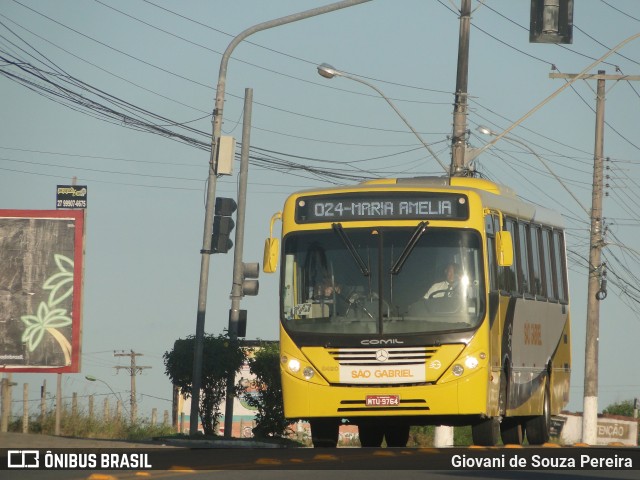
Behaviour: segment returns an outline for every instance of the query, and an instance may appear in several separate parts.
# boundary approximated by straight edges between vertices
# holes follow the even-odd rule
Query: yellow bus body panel
[[[469,345],[456,344],[439,346],[435,356],[427,360],[427,383],[413,385],[353,385],[339,384],[339,365],[324,347],[304,347],[300,349],[292,342],[285,331],[281,328],[281,375],[286,418],[382,416],[479,415],[487,414],[489,385],[491,381],[488,350],[488,328],[485,323],[478,330]],[[366,397],[371,395],[399,395],[401,408],[393,409],[365,408]],[[457,364],[464,366],[470,356],[479,362],[473,369],[466,367],[462,377],[455,376],[450,368]],[[298,372],[292,373],[288,368],[288,363],[293,358],[301,364]],[[306,367],[313,368],[315,374],[309,381],[302,375]],[[436,369],[428,366],[432,364],[440,366]]]

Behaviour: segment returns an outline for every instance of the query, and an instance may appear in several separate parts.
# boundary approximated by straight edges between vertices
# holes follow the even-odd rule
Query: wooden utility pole
[[[58,436],[61,434],[61,427],[62,405],[62,374],[59,372],[56,376],[57,383],[56,384],[56,397],[55,420],[55,435]]]
[[[130,372],[129,373],[131,378],[130,412],[130,420],[133,425],[137,421],[137,416],[136,384],[135,379],[136,375],[146,369],[152,368],[149,366],[140,366],[136,365],[136,356],[142,356],[143,354],[134,352],[132,349],[129,354],[124,352],[120,353],[114,352],[114,356],[119,357],[126,356],[130,357],[130,367],[122,366],[115,366],[116,370],[124,369]]]
[[[22,433],[26,434],[29,430],[29,415],[28,392],[28,383],[23,383],[23,412],[22,429]]]
[[[450,176],[465,176],[468,174],[467,167],[465,160],[467,127],[467,106],[470,33],[471,7],[471,0],[461,0],[458,58],[454,111],[453,113],[452,158],[450,172]]]
[[[44,379],[41,387],[40,404],[40,421],[43,425],[46,417],[46,379]]]
[[[606,75],[604,70],[600,70],[597,75],[587,75],[580,78],[597,80],[597,91],[595,137],[590,236],[588,275],[587,309],[583,409],[582,442],[591,445],[597,444],[598,381],[599,320],[599,302],[606,295],[601,286],[602,275],[601,252],[604,243],[602,226],[603,222],[602,207],[603,190],[604,134],[605,80],[640,80],[640,76],[612,75]],[[552,73],[549,78],[560,78],[567,79],[576,78],[576,74],[558,74]]]
[[[12,380],[12,373],[6,373],[1,382],[1,397],[0,430],[2,432],[7,432],[10,421],[12,397],[12,386],[16,384]]]

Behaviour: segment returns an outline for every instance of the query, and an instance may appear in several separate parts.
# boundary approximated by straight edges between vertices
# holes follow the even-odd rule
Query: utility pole
[[[467,144],[466,137],[468,128],[467,122],[469,54],[470,38],[471,0],[461,0],[457,70],[456,85],[453,118],[453,128],[451,150],[451,162],[449,176],[464,176],[468,175],[465,157]],[[436,447],[444,447],[453,445],[454,429],[450,426],[441,425],[436,427],[435,442]]]
[[[603,269],[601,262],[601,250],[604,245],[603,230],[602,200],[603,196],[604,126],[605,98],[605,80],[640,80],[640,76],[606,75],[604,70],[599,70],[597,75],[581,75],[581,78],[597,80],[597,90],[595,136],[593,177],[588,274],[587,309],[583,411],[582,442],[591,445],[597,444],[598,381],[599,321],[599,301],[605,297],[601,294],[606,293],[601,285]],[[575,79],[578,75],[574,74],[558,74],[552,73],[549,78]]]
[[[7,432],[10,421],[12,397],[12,386],[16,385],[16,383],[12,382],[12,373],[6,373],[1,380],[1,395],[0,432]]]
[[[452,150],[452,158],[450,170],[450,176],[465,176],[467,168],[465,164],[465,160],[467,127],[467,111],[469,56],[470,30],[471,10],[471,0],[462,0],[460,14],[460,24],[457,75],[453,119]]]
[[[600,288],[601,266],[601,250],[603,245],[602,228],[603,165],[603,148],[605,89],[605,81],[602,77],[597,79],[596,119],[594,157],[590,235],[590,244],[588,274],[587,312],[584,385],[583,416],[583,428],[582,441],[591,445],[597,444],[598,381],[599,322],[599,302],[597,295]],[[606,72],[599,70],[598,75]]]
[[[116,370],[124,369],[129,371],[131,379],[130,406],[130,418],[131,424],[135,424],[137,417],[136,383],[135,380],[136,375],[146,369],[152,368],[149,366],[140,366],[136,365],[136,356],[142,356],[143,354],[134,352],[132,349],[129,354],[124,352],[120,353],[113,352],[115,357],[121,357],[126,356],[130,357],[130,367],[122,366],[115,366]]]

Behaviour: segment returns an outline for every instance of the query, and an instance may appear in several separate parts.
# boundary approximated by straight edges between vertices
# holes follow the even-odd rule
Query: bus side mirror
[[[505,230],[496,232],[496,256],[498,265],[502,267],[510,267],[513,263],[513,244],[511,234],[509,231],[503,231]]]
[[[279,258],[279,239],[273,237],[273,229],[275,221],[282,219],[282,212],[277,212],[272,217],[270,221],[270,235],[265,242],[263,260],[263,271],[266,273],[272,273],[276,272]]]
[[[266,273],[272,273],[276,272],[277,268],[278,261],[279,255],[279,242],[278,238],[266,238],[264,247],[263,266],[263,271]]]

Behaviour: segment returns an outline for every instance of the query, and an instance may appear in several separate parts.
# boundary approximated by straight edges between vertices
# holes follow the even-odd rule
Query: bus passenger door
[[[498,416],[503,414],[507,405],[500,405],[500,389],[505,387],[506,378],[503,378],[504,370],[503,360],[510,346],[505,344],[505,327],[505,323],[510,297],[507,293],[505,272],[508,268],[499,267],[496,252],[496,232],[500,230],[499,216],[491,213],[485,215],[485,221],[488,285],[488,298],[487,319],[489,323],[490,338],[491,382],[489,388],[488,409],[487,416]],[[503,391],[502,402],[506,400],[506,392]]]

